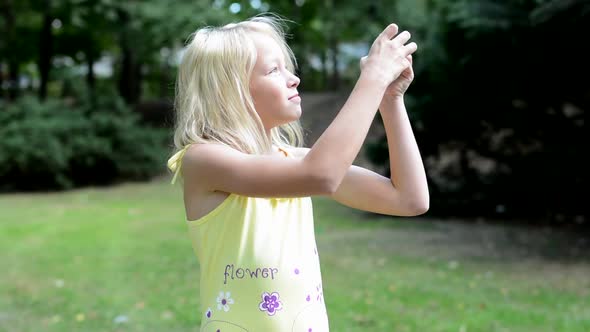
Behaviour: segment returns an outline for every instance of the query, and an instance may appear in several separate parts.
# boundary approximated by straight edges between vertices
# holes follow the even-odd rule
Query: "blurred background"
[[[197,307],[194,289],[179,291],[178,308],[163,305],[143,318],[156,317],[157,325],[135,325],[133,315],[101,310],[119,305],[145,311],[147,300],[135,300],[136,290],[103,289],[104,304],[79,302],[50,293],[68,286],[66,275],[79,277],[75,294],[98,287],[81,281],[101,274],[90,256],[102,261],[114,259],[118,264],[108,265],[109,276],[130,269],[119,280],[142,276],[140,267],[129,268],[129,252],[155,249],[121,243],[149,225],[161,227],[149,234],[156,243],[171,225],[178,228],[168,237],[181,244],[166,256],[178,259],[166,270],[161,260],[145,262],[145,269],[159,286],[161,275],[154,275],[154,263],[175,279],[181,270],[190,275],[197,269],[184,236],[182,203],[178,190],[170,187],[166,161],[173,152],[172,135],[174,80],[185,42],[197,28],[242,20],[260,13],[272,12],[288,19],[288,41],[298,59],[306,144],[311,147],[345,102],[359,74],[359,58],[365,55],[377,34],[392,21],[411,33],[419,48],[414,57],[415,78],[406,95],[406,105],[427,172],[431,196],[430,210],[416,223],[424,228],[398,224],[389,217],[387,225],[417,241],[387,248],[387,241],[366,250],[395,253],[424,251],[426,262],[435,263],[442,248],[450,250],[442,270],[457,271],[459,251],[473,254],[477,261],[493,256],[502,261],[523,262],[523,252],[545,259],[518,274],[526,285],[541,268],[557,263],[550,276],[576,276],[536,290],[537,295],[567,283],[577,295],[559,300],[547,294],[546,312],[529,318],[537,304],[513,321],[500,319],[502,311],[475,322],[479,331],[590,331],[589,226],[586,216],[586,163],[583,136],[585,112],[590,103],[589,62],[590,2],[586,0],[247,0],[143,0],[0,0],[0,223],[3,270],[9,270],[0,283],[0,327],[8,331],[93,330],[75,325],[93,320],[98,328],[145,330],[163,323],[159,330],[191,330],[199,316],[185,307]],[[366,314],[346,316],[334,287],[331,307],[341,318],[338,332],[367,326],[382,331],[467,331],[468,324],[446,311],[447,324],[422,326],[419,314],[380,326],[380,319]],[[388,151],[381,120],[378,115],[355,163],[389,176]],[[341,229],[338,219],[352,218],[351,225],[379,223],[380,217],[339,208],[317,197],[318,243],[324,231]],[[344,251],[325,238],[327,273],[344,268],[329,255]],[[422,234],[435,231],[441,242],[426,241]],[[389,265],[378,257],[369,272]],[[366,294],[361,291],[362,312],[369,312]],[[489,265],[476,273],[484,279],[489,277]],[[554,320],[542,321],[549,311],[556,312]],[[111,256],[96,256],[105,245]],[[110,296],[121,293],[120,300],[134,302],[122,304]],[[39,304],[49,296],[57,301],[52,304]],[[425,270],[425,283],[436,272]],[[343,291],[356,282],[342,281]],[[359,251],[364,260],[374,252]],[[549,303],[565,303],[555,310]],[[176,319],[182,322],[172,327],[168,324]],[[574,262],[568,271],[563,262]],[[346,237],[333,238],[338,244]]]

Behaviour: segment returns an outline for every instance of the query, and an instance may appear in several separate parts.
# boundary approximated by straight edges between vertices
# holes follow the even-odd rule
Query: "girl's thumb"
[[[367,56],[365,56],[361,58],[360,60],[360,64],[361,70],[366,62]]]

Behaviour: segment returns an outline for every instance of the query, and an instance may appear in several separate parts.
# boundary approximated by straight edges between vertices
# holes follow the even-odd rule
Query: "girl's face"
[[[297,88],[301,80],[286,68],[284,56],[279,45],[272,38],[261,33],[253,33],[253,39],[257,49],[257,58],[250,81],[250,90],[256,110],[264,125],[267,132],[272,128],[283,124],[298,120],[301,115],[301,100],[298,95]]]

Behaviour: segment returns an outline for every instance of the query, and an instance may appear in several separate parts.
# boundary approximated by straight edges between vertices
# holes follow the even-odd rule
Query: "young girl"
[[[190,238],[201,267],[200,296],[201,331],[227,332],[232,331],[328,331],[329,327],[324,300],[319,258],[315,239],[311,195],[325,195],[353,208],[389,215],[412,216],[425,213],[429,203],[427,183],[421,159],[404,106],[403,95],[412,79],[411,56],[417,47],[407,31],[399,33],[397,25],[391,24],[376,38],[367,56],[361,59],[361,74],[349,98],[336,117],[311,149],[301,147],[302,138],[299,120],[302,111],[298,92],[299,78],[293,74],[295,59],[284,38],[281,22],[273,16],[258,16],[245,21],[216,28],[206,27],[194,33],[178,70],[174,143],[178,150],[168,161],[168,168],[175,173],[172,184],[180,172],[184,180],[184,202]],[[383,119],[387,135],[391,164],[391,179],[352,164],[359,151],[378,109]]]

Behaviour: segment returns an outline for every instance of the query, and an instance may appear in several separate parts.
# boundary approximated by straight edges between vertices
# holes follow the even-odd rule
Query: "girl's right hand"
[[[398,26],[392,23],[376,38],[371,47],[368,55],[362,58],[360,62],[361,70],[361,75],[365,76],[369,79],[375,81],[380,84],[385,88],[392,82],[399,77],[402,72],[412,64],[407,58],[417,50],[417,44],[413,42],[406,44],[411,37],[409,31],[404,31],[398,34]]]

